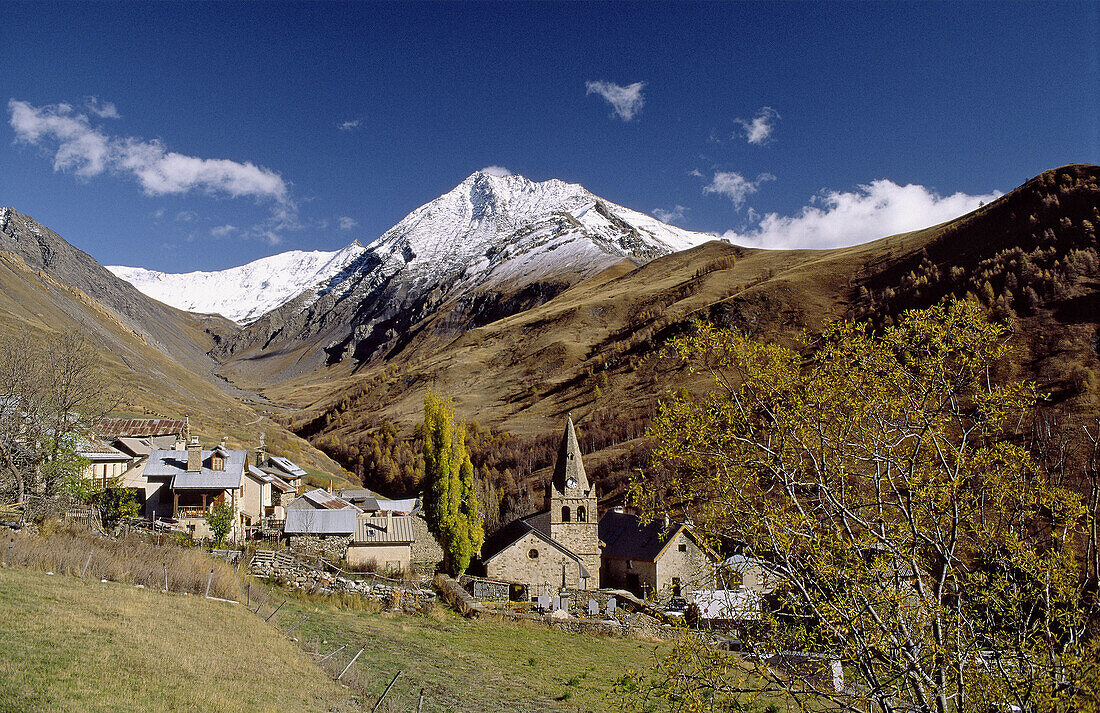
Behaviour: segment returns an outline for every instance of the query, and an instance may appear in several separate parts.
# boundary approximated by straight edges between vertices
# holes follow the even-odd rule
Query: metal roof
[[[202,469],[196,472],[187,472],[187,451],[169,450],[155,450],[150,453],[149,459],[144,468],[144,476],[149,477],[171,477],[170,488],[175,489],[220,489],[237,488],[241,485],[247,453],[242,450],[225,451],[226,459],[224,471],[216,471],[210,468],[210,456],[213,451],[205,450],[201,451]]]
[[[82,436],[76,436],[75,450],[82,457],[94,461],[115,461],[130,460],[130,456],[108,444],[94,437]]]
[[[115,440],[121,447],[135,456],[147,456],[154,449],[148,438],[119,437]]]
[[[248,465],[248,473],[256,479],[262,482],[271,484],[274,487],[283,492],[293,492],[294,488],[277,476],[261,469],[253,465]]]
[[[356,521],[355,537],[352,544],[397,543],[412,543],[415,539],[415,534],[413,522],[411,516],[396,516],[390,517],[375,516],[371,517],[358,517]]]
[[[320,509],[330,509],[334,510],[343,509],[348,509],[358,512],[362,512],[362,509],[351,503],[320,488],[317,488],[302,495],[298,500],[305,499],[313,508]],[[307,505],[302,503],[299,507]]]
[[[288,510],[284,525],[284,533],[290,535],[298,534],[335,535],[352,535],[356,530],[356,520],[357,512],[351,509],[333,510],[299,509],[297,510]]]
[[[277,456],[272,456],[268,458],[269,463],[282,470],[288,475],[299,477],[304,477],[307,473],[295,463],[286,458]]]
[[[96,430],[100,435],[110,437],[140,437],[174,435],[181,435],[185,428],[185,421],[181,419],[118,418],[106,418],[100,420],[96,425]]]

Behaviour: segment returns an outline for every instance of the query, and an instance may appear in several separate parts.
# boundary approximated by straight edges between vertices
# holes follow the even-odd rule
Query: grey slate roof
[[[286,458],[277,456],[272,456],[268,458],[268,463],[281,470],[287,475],[294,477],[304,477],[307,473],[295,463]]]
[[[288,509],[284,525],[284,533],[288,535],[302,535],[306,534],[325,535],[351,535],[355,533],[357,512],[352,509],[329,510],[325,509]]]
[[[675,522],[666,527],[665,521],[657,520],[644,524],[635,515],[612,510],[605,513],[599,522],[599,539],[603,543],[602,556],[622,559],[654,561],[668,543],[685,526]]]
[[[576,479],[580,491],[588,491],[590,486],[583,463],[580,449],[571,416],[568,416],[553,475],[552,482],[559,492],[564,492],[566,488],[566,482],[571,478]]]
[[[223,450],[226,456],[225,469],[221,471],[215,471],[210,468],[210,456],[213,451],[205,450],[201,451],[202,461],[202,470],[195,472],[187,472],[187,452],[174,450],[155,450],[150,453],[149,459],[144,468],[144,476],[153,478],[170,477],[169,487],[173,489],[227,489],[240,487],[247,455],[243,450]]]
[[[357,517],[356,528],[353,544],[375,544],[410,543],[415,540],[415,533],[412,518],[408,516],[396,516],[388,518],[383,516],[376,516],[372,517]]]
[[[591,576],[577,555],[549,535],[549,511],[544,511],[512,522],[487,539],[481,550],[480,560],[484,563],[489,561],[513,545],[528,533],[532,533],[552,547],[576,562],[580,568],[580,576],[585,577]]]

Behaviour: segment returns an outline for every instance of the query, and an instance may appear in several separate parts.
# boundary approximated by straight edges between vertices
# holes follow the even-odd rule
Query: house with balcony
[[[234,525],[228,539],[235,540],[243,536],[241,515],[247,452],[242,450],[229,450],[222,444],[210,450],[203,450],[196,439],[192,439],[185,450],[152,450],[144,470],[144,476],[151,485],[158,485],[153,490],[155,497],[146,501],[146,512],[156,519],[169,518],[176,520],[180,527],[198,539],[212,536],[205,518],[216,505],[227,501],[232,502],[235,514]]]

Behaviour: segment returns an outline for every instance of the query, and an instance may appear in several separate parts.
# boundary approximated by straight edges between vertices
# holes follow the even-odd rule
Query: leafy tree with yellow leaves
[[[473,466],[466,448],[465,424],[455,426],[453,409],[451,403],[429,392],[425,395],[424,445],[425,481],[423,498],[427,524],[444,551],[444,570],[453,575],[462,574],[467,568],[473,555],[479,550],[484,539],[483,520],[476,495]]]
[[[1013,438],[1013,431],[1037,397],[1032,384],[1000,378],[1009,352],[1007,328],[986,318],[976,303],[953,301],[903,315],[896,325],[876,334],[863,324],[837,321],[797,351],[705,325],[674,343],[675,354],[693,369],[714,375],[714,390],[703,397],[679,394],[663,404],[650,432],[657,440],[653,478],[635,484],[635,499],[651,508],[683,509],[694,517],[697,530],[763,561],[780,583],[764,608],[747,656],[737,659],[689,638],[639,687],[633,701],[664,702],[670,710],[719,710],[748,694],[777,693],[818,710],[893,711],[1084,710],[1098,706],[1096,576],[1084,563],[1081,545],[1097,516],[1075,492],[1059,486]]]

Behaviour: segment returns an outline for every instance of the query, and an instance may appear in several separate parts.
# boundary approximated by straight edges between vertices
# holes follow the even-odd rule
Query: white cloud
[[[755,180],[748,179],[736,172],[716,172],[710,184],[703,188],[703,194],[715,193],[729,198],[739,210],[749,195],[756,193],[763,182],[775,180],[775,176],[767,173],[759,174]]]
[[[362,120],[361,118],[356,118],[356,119],[345,121],[338,126],[341,131],[351,131],[360,127]]]
[[[174,219],[177,222],[193,222],[199,217],[196,212],[189,210],[178,211]]]
[[[503,166],[495,165],[491,165],[480,169],[481,172],[496,177],[504,177],[513,175],[511,171]]]
[[[355,228],[358,224],[356,220],[347,216],[342,216],[337,219],[339,229],[343,231],[349,231]]]
[[[121,117],[115,105],[111,102],[101,102],[94,96],[89,96],[85,98],[85,106],[89,112],[101,118],[108,118],[117,119]]]
[[[775,128],[775,121],[781,118],[775,110],[765,106],[760,109],[751,122],[737,117],[736,121],[744,128],[744,137],[750,144],[761,145],[767,143]]]
[[[147,195],[183,194],[195,190],[235,197],[247,196],[273,200],[285,208],[291,208],[288,184],[275,172],[248,162],[240,162],[224,159],[206,159],[168,151],[159,141],[113,137],[92,126],[87,115],[76,113],[70,105],[63,103],[38,107],[12,98],[8,104],[11,125],[18,141],[54,150],[54,170],[71,171],[82,177],[93,177],[108,171],[134,177]]]
[[[700,178],[704,178],[705,177],[702,171],[700,171],[697,167],[688,172],[688,176],[689,175]]]
[[[659,220],[665,223],[669,223],[683,219],[688,208],[681,205],[675,205],[673,209],[669,210],[658,208],[653,209],[653,215]]]
[[[886,179],[879,179],[850,192],[824,191],[794,216],[781,216],[776,213],[769,213],[760,218],[756,227],[741,231],[727,231],[722,237],[735,244],[776,249],[811,248],[819,249],[849,246],[891,235],[920,229],[948,221],[975,209],[983,202],[994,200],[1002,194],[996,191],[986,195],[970,195],[959,192],[949,196],[941,196],[923,186],[912,184],[902,186]]]
[[[599,80],[586,82],[586,95],[596,94],[604,98],[613,107],[613,114],[618,116],[624,121],[631,121],[641,109],[644,103],[642,92],[645,86],[645,82],[636,82],[626,86],[621,86],[611,82]]]
[[[236,226],[229,224],[215,227],[210,230],[210,234],[215,237],[226,237],[238,230]]]

